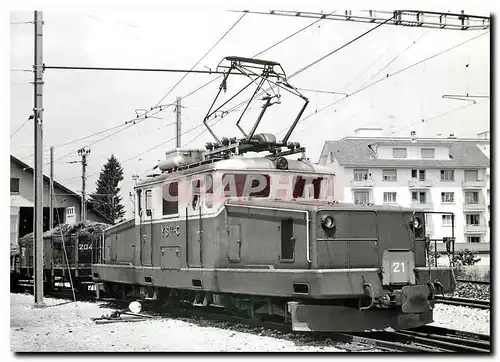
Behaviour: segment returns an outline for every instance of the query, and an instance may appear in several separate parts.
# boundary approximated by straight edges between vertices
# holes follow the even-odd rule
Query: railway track
[[[456,282],[465,283],[475,284],[484,285],[489,285],[490,281],[471,280],[467,279],[456,279]]]
[[[190,322],[201,323],[214,322],[220,324],[220,328],[232,328],[236,326],[245,326],[250,328],[247,332],[261,334],[264,329],[280,333],[284,337],[288,338],[292,335],[300,336],[307,341],[313,343],[333,342],[337,347],[351,351],[359,351],[368,348],[376,348],[383,351],[400,352],[447,352],[490,353],[490,336],[431,326],[425,326],[414,329],[390,332],[338,333],[302,333],[292,332],[291,325],[282,322],[256,319],[228,314],[220,308],[214,307],[196,307],[190,306],[174,307],[167,310],[158,308],[154,301],[145,301],[144,305],[145,309],[144,313],[157,318],[188,318]],[[118,309],[125,308],[131,301],[111,298],[102,298],[98,300],[93,295],[83,296],[77,296],[77,300],[84,301],[98,301],[108,303],[108,307]],[[46,295],[60,299],[66,299],[69,303],[73,301],[73,296],[71,289],[54,290]]]
[[[490,301],[484,300],[478,300],[466,298],[460,298],[456,297],[452,298],[436,297],[437,302],[443,304],[462,306],[481,309],[490,309]]]

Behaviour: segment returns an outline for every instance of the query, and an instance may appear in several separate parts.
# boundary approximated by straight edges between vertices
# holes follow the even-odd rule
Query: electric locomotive
[[[216,101],[203,121],[217,142],[207,144],[205,149],[174,149],[156,167],[160,172],[139,181],[135,187],[135,217],[106,230],[104,263],[92,265],[93,279],[111,293],[169,301],[188,301],[195,305],[216,306],[257,318],[279,318],[291,323],[295,331],[362,331],[412,328],[432,322],[434,294],[451,292],[455,285],[451,268],[426,266],[425,216],[422,212],[396,207],[337,203],[333,198],[334,176],[328,168],[313,164],[305,157],[305,150],[299,143],[287,141],[308,102],[288,81],[279,63],[229,56],[223,60],[229,63],[217,98],[227,86],[227,79],[231,72],[240,72],[259,85],[252,98],[260,91],[266,92],[263,83],[273,77],[272,85],[285,89],[304,100],[304,104],[283,140],[278,142],[273,134],[255,132],[265,112],[277,94],[265,93],[263,110],[249,133],[238,125],[245,137],[219,140],[208,124]]]

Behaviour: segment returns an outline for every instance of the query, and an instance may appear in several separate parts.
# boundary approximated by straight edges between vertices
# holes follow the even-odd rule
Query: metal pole
[[[181,146],[181,97],[177,97],[176,100],[176,148],[180,148]]]
[[[81,221],[86,220],[86,198],[85,200],[86,194],[85,195],[86,190],[86,169],[87,163],[86,158],[90,151],[91,150],[83,148],[78,150],[79,155],[82,157],[82,192],[81,213]]]
[[[44,307],[43,296],[43,131],[43,61],[42,54],[43,20],[42,11],[35,11],[34,14],[34,110],[34,152],[35,156],[34,179],[34,236],[33,240],[34,266],[34,307]]]
[[[54,226],[53,218],[54,210],[54,199],[53,178],[53,159],[54,161],[53,154],[54,148],[52,145],[50,148],[50,176],[49,197],[49,229],[52,229]]]
[[[86,218],[86,213],[85,196],[86,198],[85,192],[86,184],[85,186],[86,172],[86,161],[85,159],[86,157],[84,153],[82,155],[82,203],[81,210],[82,208],[81,215],[81,220],[85,220]]]

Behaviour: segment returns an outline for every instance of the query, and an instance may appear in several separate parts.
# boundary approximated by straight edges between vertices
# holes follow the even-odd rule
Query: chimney
[[[415,131],[411,131],[411,143],[415,143],[417,142],[416,133]]]

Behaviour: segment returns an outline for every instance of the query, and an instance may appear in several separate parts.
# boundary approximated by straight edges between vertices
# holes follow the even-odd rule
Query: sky
[[[288,80],[297,88],[350,94],[370,83],[383,79],[378,83],[326,109],[322,108],[346,96],[341,95],[302,91],[310,103],[290,140],[299,142],[307,148],[307,156],[317,163],[324,142],[352,135],[356,127],[379,126],[387,136],[408,136],[413,129],[421,137],[454,134],[459,137],[472,137],[490,128],[490,100],[482,97],[477,104],[441,98],[445,94],[490,95],[490,34],[486,31],[454,31],[384,25]],[[146,7],[140,9],[105,7],[44,10],[43,62],[48,66],[79,66],[190,69],[241,18],[235,26],[194,69],[214,69],[225,56],[251,57],[316,20],[307,18],[235,13],[224,9],[270,10],[275,9],[328,12],[345,10],[333,8],[326,2],[303,3],[298,5],[246,5],[154,8]],[[184,74],[176,73],[55,70],[47,69],[44,73],[44,173],[49,174],[49,146],[55,146],[54,179],[78,193],[81,189],[81,167],[77,150],[89,146],[87,192],[92,192],[103,164],[112,153],[122,162],[125,180],[121,183],[123,202],[130,217],[132,204],[128,195],[134,184],[132,174],[144,175],[175,146],[175,114],[172,106],[147,120],[65,145],[63,144],[125,123],[135,117],[137,109],[148,109],[158,103],[169,104],[217,76],[189,74],[175,89],[171,90]],[[322,20],[258,57],[279,62],[289,76],[375,26],[370,24]],[[28,119],[33,107],[32,73],[33,57],[33,23],[33,11],[9,11],[10,41],[10,135]],[[191,148],[202,148],[212,137],[200,127],[190,131],[194,127],[200,125],[218,89],[219,80],[182,100],[182,145]],[[284,96],[282,104],[271,107],[261,125],[261,131],[277,133],[291,124],[300,106],[300,101]],[[33,164],[33,124],[29,121],[10,140],[10,153],[29,164]],[[219,136],[236,136],[235,113],[217,123],[215,130]],[[443,6],[439,11],[464,12],[477,15],[489,15],[484,9]],[[398,74],[386,76],[475,37],[477,38]],[[243,121],[244,127],[250,127],[259,109],[257,104]],[[230,79],[227,87],[234,91],[239,83]]]

